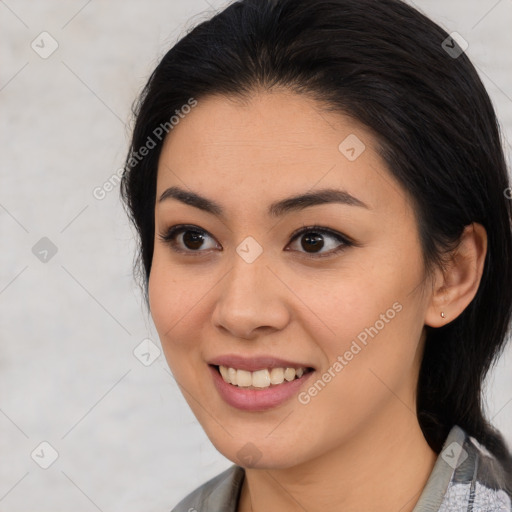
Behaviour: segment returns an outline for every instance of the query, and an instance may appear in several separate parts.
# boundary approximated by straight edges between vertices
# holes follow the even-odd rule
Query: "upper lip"
[[[275,357],[268,355],[264,355],[252,357],[244,357],[237,355],[231,354],[229,355],[222,355],[214,358],[208,361],[208,364],[217,366],[221,365],[224,366],[253,372],[261,369],[270,368],[268,369],[277,368],[312,368],[310,365]]]

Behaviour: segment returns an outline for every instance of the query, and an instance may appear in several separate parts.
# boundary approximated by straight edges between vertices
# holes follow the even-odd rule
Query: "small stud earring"
[[[442,318],[445,318],[445,313],[443,312],[441,312],[440,315]]]

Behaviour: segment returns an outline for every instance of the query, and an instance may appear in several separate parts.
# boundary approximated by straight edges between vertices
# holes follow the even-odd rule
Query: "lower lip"
[[[312,375],[315,371],[310,371],[299,378],[291,381],[261,389],[248,389],[239,387],[225,382],[216,367],[209,365],[209,369],[212,374],[215,386],[221,396],[226,403],[236,408],[249,411],[261,411],[276,407],[280,405],[298,393],[299,390]]]

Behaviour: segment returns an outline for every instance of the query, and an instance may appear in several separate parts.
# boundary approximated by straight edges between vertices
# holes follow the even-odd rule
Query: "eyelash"
[[[293,233],[289,243],[293,242],[305,233],[312,232],[323,235],[327,235],[342,243],[340,246],[325,253],[310,253],[299,251],[307,257],[313,259],[317,259],[332,256],[356,244],[339,233],[324,227],[314,225],[301,228]],[[203,235],[211,236],[208,232],[194,225],[185,225],[181,224],[170,227],[166,232],[158,234],[161,241],[169,245],[174,252],[180,253],[189,256],[200,256],[203,251],[197,251],[177,249],[175,239],[177,235],[187,231],[193,231]]]

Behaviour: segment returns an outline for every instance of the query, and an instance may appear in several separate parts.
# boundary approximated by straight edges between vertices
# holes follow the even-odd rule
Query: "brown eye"
[[[212,237],[207,232],[194,226],[180,225],[172,226],[165,234],[159,234],[160,239],[171,246],[176,252],[194,252],[199,253],[204,252],[199,249],[204,249],[205,239]],[[210,249],[207,246],[206,249]]]
[[[352,245],[354,245],[349,240],[340,234],[327,229],[315,226],[310,226],[305,228],[304,228],[294,235],[292,241],[299,239],[301,248],[312,257],[316,258],[334,255]],[[325,246],[327,247],[327,251],[320,252]]]
[[[194,250],[200,249],[201,246],[204,242],[204,237],[197,231],[187,230],[183,232],[183,244],[188,248]]]
[[[301,242],[302,240],[301,247],[303,248],[308,252],[314,252],[318,249],[322,249],[324,245],[323,236],[317,233],[309,232],[301,237]]]
[[[341,234],[319,226],[309,226],[300,230],[292,235],[292,242],[298,239],[301,241],[300,246],[302,250],[297,250],[298,253],[302,252],[312,258],[320,258],[334,255],[350,246],[355,244]],[[165,243],[171,246],[172,250],[176,252],[191,255],[199,255],[212,249],[218,248],[217,243],[209,247],[204,243],[209,239],[213,240],[212,236],[204,230],[192,225],[177,225],[170,228],[158,237]],[[326,247],[326,251],[320,252]]]

